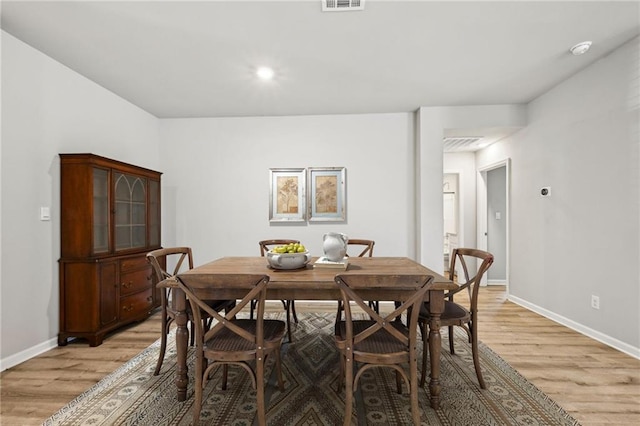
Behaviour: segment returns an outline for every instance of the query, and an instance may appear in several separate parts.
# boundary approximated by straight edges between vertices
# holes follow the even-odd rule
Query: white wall
[[[2,123],[1,192],[2,196],[1,231],[0,331],[1,335],[0,357],[3,369],[56,345],[59,319],[58,261],[60,251],[59,200],[59,152],[90,152],[154,169],[160,169],[157,147],[158,133],[157,119],[4,32],[2,32]],[[39,208],[48,205],[51,209],[51,221],[39,221]]]
[[[222,256],[259,254],[257,240],[270,238],[299,238],[315,256],[321,254],[322,234],[331,231],[345,232],[350,237],[376,240],[375,255],[415,256],[414,177],[414,113],[353,115],[161,120],[161,136],[160,151],[163,164],[163,198],[164,244],[188,244],[194,248],[195,263],[199,264]],[[269,168],[281,168],[346,167],[347,223],[269,224]],[[175,233],[170,230],[172,218],[176,218]]]
[[[636,356],[640,356],[640,220],[639,135],[638,131],[639,105],[639,39],[636,38],[551,90],[530,104],[529,124],[527,128],[479,153],[476,160],[479,168],[511,157],[510,293],[513,300]],[[591,295],[600,296],[600,310],[590,308]],[[551,197],[541,198],[539,191],[544,185],[552,188]]]
[[[300,238],[315,254],[320,252],[322,234],[334,230],[376,241],[376,254],[417,256],[420,260],[434,258],[434,270],[442,263],[441,171],[459,168],[451,163],[443,167],[435,145],[446,128],[518,126],[526,125],[525,106],[422,108],[418,118],[412,113],[356,115],[172,120],[157,119],[3,32],[2,37],[2,150],[0,160],[1,207],[0,320],[2,368],[54,346],[58,329],[59,187],[58,152],[90,152],[163,171],[163,244],[189,244],[195,248],[196,264],[225,255],[257,255],[257,239],[279,236]],[[638,53],[637,39],[532,102],[529,127],[479,153],[476,159],[478,168],[512,157],[511,285],[515,300],[558,319],[588,333],[638,352],[640,299],[639,288],[640,190],[638,144]],[[270,225],[268,221],[268,168],[273,167],[304,167],[343,166],[347,168],[347,224]],[[475,225],[467,222],[471,202],[465,201],[465,243],[471,242]],[[52,220],[44,223],[38,220],[39,206],[51,206]],[[552,186],[554,195],[543,203],[538,194],[539,186]],[[601,310],[595,311],[588,307],[591,293],[601,296]],[[31,311],[29,322],[19,318],[26,307]],[[441,174],[437,181],[428,178],[435,169]]]
[[[454,163],[446,158],[462,158],[444,154],[442,141],[446,131],[467,131],[471,134],[483,134],[483,129],[492,130],[499,129],[511,131],[524,127],[527,122],[526,105],[479,105],[477,106],[451,107],[420,107],[418,117],[417,140],[417,154],[419,161],[416,165],[417,173],[417,196],[419,200],[417,215],[417,228],[422,238],[419,242],[419,259],[423,264],[430,265],[438,263],[442,265],[442,239],[443,231],[442,220],[442,177],[444,172],[455,172],[451,167],[462,167],[469,170],[469,162],[464,165]],[[464,240],[459,243],[475,243],[475,239],[464,229],[473,230],[476,226],[468,223],[471,213],[475,214],[475,208],[466,205],[465,200],[471,193],[475,194],[475,188],[471,189],[471,182],[476,179],[473,171],[474,177],[467,180],[467,176],[462,176],[465,180],[461,181],[462,203]],[[446,171],[444,162],[448,162]]]

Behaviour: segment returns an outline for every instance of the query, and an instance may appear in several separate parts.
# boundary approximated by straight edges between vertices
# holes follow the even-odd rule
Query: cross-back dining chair
[[[171,325],[175,319],[177,311],[174,309],[172,301],[172,289],[169,287],[165,287],[159,284],[164,280],[172,278],[180,272],[193,268],[193,259],[191,247],[172,247],[159,249],[149,252],[146,256],[147,260],[152,266],[157,282],[157,286],[160,290],[161,305],[161,322],[162,326],[160,351],[155,370],[153,375],[158,375],[161,369],[166,350],[167,342],[167,338]],[[219,311],[228,309],[234,305],[236,301],[230,300],[212,300],[207,302],[210,308]],[[187,309],[188,322],[190,325],[191,343],[193,346],[195,335],[195,331],[193,325],[194,318],[190,309]],[[201,316],[205,322],[205,327],[210,321],[210,316],[203,314]],[[167,264],[175,263],[171,273],[167,271]]]
[[[347,244],[347,256],[351,256],[353,254],[349,254],[349,248],[351,247],[359,250],[357,256],[358,257],[372,257],[374,248],[375,242],[374,240],[360,239],[353,239],[349,238]]]
[[[347,244],[347,257],[351,256],[349,253],[349,247],[355,248],[357,253],[357,257],[372,257],[375,241],[367,239],[353,239],[349,238]],[[379,301],[368,301],[369,305],[377,312],[379,312]]]
[[[294,300],[281,300],[281,301],[286,312],[287,334],[289,342],[292,342],[291,321],[291,315],[295,323],[298,323],[297,313],[296,313]],[[258,242],[260,249],[260,254],[263,258],[269,250],[275,246],[284,245],[294,243],[298,243],[301,241],[290,239],[272,239],[270,240],[263,240]],[[256,306],[252,303],[250,311],[250,318],[253,318],[253,312]]]
[[[414,425],[420,425],[420,413],[418,403],[417,356],[417,324],[420,307],[433,277],[428,275],[375,275],[344,274],[335,276],[335,281],[340,290],[341,296],[339,303],[343,305],[345,319],[337,318],[335,329],[335,341],[340,354],[341,379],[340,390],[345,383],[346,389],[344,426],[351,424],[353,393],[357,389],[358,381],[364,372],[371,368],[386,367],[395,369],[397,392],[402,393],[402,378],[407,385],[410,396],[412,417]],[[374,288],[387,287],[410,289],[414,292],[392,312],[384,316],[374,311],[362,297],[362,292]],[[354,317],[350,302],[355,302],[371,319],[357,321]],[[408,325],[403,324],[398,318],[407,311]],[[358,366],[354,376],[353,368],[356,362]],[[405,370],[407,365],[409,370],[409,377]]]
[[[274,354],[279,389],[284,392],[284,383],[282,378],[280,353],[281,343],[286,330],[284,321],[264,319],[266,290],[269,279],[268,275],[245,274],[231,274],[227,275],[214,275],[204,283],[189,283],[177,276],[177,286],[184,291],[194,312],[196,327],[196,359],[194,393],[193,424],[198,424],[202,403],[203,392],[212,371],[222,365],[222,389],[226,390],[228,369],[230,365],[239,366],[248,372],[256,393],[257,417],[259,426],[266,425],[264,369],[267,356]],[[220,288],[233,288],[246,290],[245,296],[237,302],[235,307],[223,315],[212,309],[204,301],[214,296]],[[253,300],[257,301],[256,306],[256,319],[237,319],[236,314]],[[205,312],[215,320],[209,330],[205,330],[200,319],[200,311]]]
[[[441,327],[448,327],[448,334],[450,353],[455,355],[454,344],[454,326],[462,327],[466,332],[472,347],[472,353],[474,365],[479,384],[482,390],[486,388],[479,363],[478,342],[478,296],[482,278],[494,261],[493,255],[485,251],[469,248],[454,248],[451,254],[449,274],[452,281],[457,268],[462,269],[464,281],[460,282],[458,288],[445,294],[444,310],[440,318]],[[430,321],[430,311],[429,302],[425,302],[420,308],[419,324],[423,340],[423,347],[422,370],[420,386],[424,386],[426,379],[426,368],[428,352],[428,325]],[[467,306],[454,302],[454,295],[464,290],[468,293],[469,302]]]

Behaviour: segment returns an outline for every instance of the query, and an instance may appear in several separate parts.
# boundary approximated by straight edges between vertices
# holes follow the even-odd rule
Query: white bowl
[[[304,267],[309,261],[311,257],[309,251],[299,253],[279,253],[267,252],[267,259],[269,266],[275,269],[298,269]]]

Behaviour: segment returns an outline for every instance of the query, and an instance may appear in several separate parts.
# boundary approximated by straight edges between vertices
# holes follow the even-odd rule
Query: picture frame
[[[271,168],[269,171],[270,192],[269,217],[269,221],[273,223],[284,222],[306,222],[306,172],[305,168]]]
[[[309,195],[309,210],[308,217],[309,222],[333,222],[346,220],[346,167],[312,167],[308,169]]]

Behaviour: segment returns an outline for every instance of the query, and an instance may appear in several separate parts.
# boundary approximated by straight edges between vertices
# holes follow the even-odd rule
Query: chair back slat
[[[184,277],[176,277],[178,286],[185,292],[194,312],[195,321],[200,321],[200,308],[217,321],[203,337],[206,341],[225,328],[253,343],[261,341],[263,337],[262,321],[257,321],[256,334],[252,334],[233,323],[232,319],[247,305],[254,300],[258,301],[258,318],[264,318],[264,302],[266,295],[266,286],[269,281],[268,275],[248,274],[224,274],[220,275],[213,275],[204,283],[199,280],[193,283],[186,283]],[[241,299],[236,301],[236,305],[230,310],[222,314],[211,308],[205,301],[215,297],[215,288],[227,288],[231,287],[247,289],[247,294]]]
[[[467,291],[469,296],[471,311],[474,312],[477,310],[477,300],[480,286],[483,277],[494,261],[494,256],[490,253],[482,250],[470,248],[457,248],[453,250],[451,257],[451,266],[450,271],[455,271],[458,263],[462,267],[463,273],[464,281],[459,280],[459,288],[454,291],[448,293],[449,300],[453,300],[453,295],[463,290]],[[472,268],[471,261],[476,263],[475,268]],[[481,261],[480,265],[477,265],[477,261]]]
[[[167,309],[171,295],[171,288],[174,286],[170,282],[181,270],[186,258],[188,270],[193,269],[193,262],[192,251],[190,247],[172,247],[154,250],[146,254],[147,260],[151,265],[156,277],[157,287],[161,289],[160,295],[161,299],[161,305],[163,310]],[[167,263],[176,262],[172,272],[167,272]],[[169,279],[169,283],[162,282]]]
[[[373,249],[376,242],[372,240],[360,239],[348,239],[347,246],[360,246],[361,250],[357,256],[358,257],[366,257],[364,256],[373,257]],[[347,258],[349,255],[347,253]]]
[[[408,338],[391,324],[405,312],[410,312],[409,326],[413,333],[417,326],[417,322],[420,305],[423,301],[430,285],[433,280],[433,276],[411,275],[378,275],[342,274],[334,278],[341,292],[342,298],[341,302],[345,313],[345,324],[348,336],[353,336],[353,343],[358,343],[382,329],[386,331],[404,344],[408,344]],[[358,294],[358,290],[374,288],[376,287],[392,287],[396,289],[411,289],[415,292],[392,312],[383,316],[373,310],[363,298]],[[369,315],[370,319],[375,322],[371,326],[355,335],[353,335],[351,305],[352,300]]]
[[[149,263],[151,264],[158,281],[177,275],[177,274],[181,269],[185,259],[188,259],[188,269],[193,269],[193,264],[192,251],[190,247],[172,247],[168,248],[158,249],[147,253],[146,257]],[[176,262],[172,272],[168,272],[166,267],[161,266],[161,261],[165,261],[165,265],[172,260]]]

